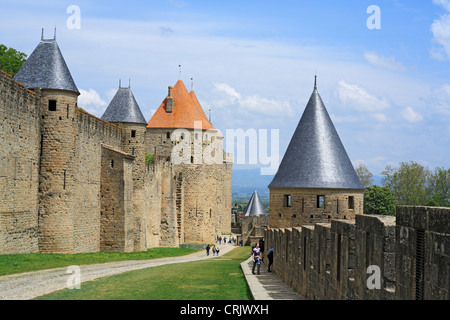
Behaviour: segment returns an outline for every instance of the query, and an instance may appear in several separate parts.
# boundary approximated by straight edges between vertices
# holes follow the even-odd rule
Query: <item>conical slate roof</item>
[[[248,204],[245,208],[243,212],[244,216],[252,216],[267,215],[267,214],[263,205],[256,190],[255,191],[250,199]]]
[[[195,129],[195,122],[198,121],[202,123],[202,130],[216,130],[208,120],[194,93],[193,92],[189,93],[182,80],[178,80],[172,91],[172,96],[174,103],[172,112],[166,112],[166,107],[168,96],[165,99],[154,114],[148,123],[148,128],[152,128]]]
[[[336,130],[315,85],[314,90],[280,165],[277,173],[268,188],[280,187],[295,188],[321,188],[344,189],[365,189],[356,173]]]
[[[71,91],[79,93],[57,43],[56,39],[48,40],[43,39],[25,62],[13,79],[23,84],[28,89],[40,88],[43,89],[54,89]]]
[[[135,98],[130,88],[124,88],[120,87],[102,117],[103,120],[113,123],[132,123],[147,124],[147,123]]]

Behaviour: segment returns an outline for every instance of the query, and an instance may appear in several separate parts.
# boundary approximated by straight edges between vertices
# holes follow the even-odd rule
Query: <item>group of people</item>
[[[231,244],[236,245],[237,239],[233,237],[228,238],[226,237],[217,236],[216,239],[216,244],[218,243],[220,246],[222,243],[223,240],[223,244]]]
[[[216,248],[215,244],[212,249],[212,253],[214,257],[215,255],[219,256],[219,254],[220,250],[218,246]],[[206,247],[206,253],[208,257],[211,250],[211,248],[209,244]]]
[[[260,243],[256,243],[255,247],[252,248],[252,250],[251,254],[253,263],[252,274],[255,274],[255,267],[257,270],[257,274],[260,275],[261,262],[263,261],[264,257],[264,246],[263,242],[261,246],[260,247]],[[270,269],[273,264],[273,249],[272,247],[267,255],[267,259],[269,260],[267,272],[272,272]]]
[[[255,274],[255,269],[257,269],[257,274],[260,275],[261,262],[263,261],[264,257],[264,241],[262,240],[254,246],[250,254],[252,258],[253,263],[252,274]],[[220,251],[219,247],[215,245],[211,248],[209,244],[206,247],[206,253],[208,257],[211,250],[213,255],[214,256],[219,256]],[[271,268],[273,264],[273,249],[272,247],[267,255],[268,263],[268,267],[267,271],[272,273]],[[217,241],[220,245],[222,241],[222,237],[217,237]],[[229,243],[237,241],[230,237]],[[223,239],[225,245],[227,239],[225,236]]]

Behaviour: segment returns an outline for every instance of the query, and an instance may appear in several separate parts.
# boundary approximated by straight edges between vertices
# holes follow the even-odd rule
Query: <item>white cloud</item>
[[[424,120],[421,114],[415,111],[412,107],[408,106],[402,112],[402,117],[409,122],[414,123]]]
[[[450,11],[450,1],[446,0],[433,0],[433,3],[437,5],[441,5],[443,7],[448,11]]]
[[[81,89],[79,90],[81,94],[78,99],[78,102],[80,106],[86,105],[91,106],[93,105],[102,107],[106,105],[105,101],[101,99],[100,95],[93,89],[85,90]]]
[[[378,113],[391,107],[385,99],[380,99],[371,94],[364,89],[356,85],[347,83],[345,80],[340,80],[338,83],[338,95],[340,100],[343,104],[347,104],[356,109],[360,111],[374,112]]]
[[[292,115],[293,111],[289,102],[283,101],[278,101],[257,95],[243,96],[232,87],[225,83],[216,83],[214,85],[215,91],[222,94],[221,97],[216,96],[211,104],[215,106],[228,108],[232,105],[238,105],[237,111],[246,114],[250,113],[253,114],[257,113],[262,115],[279,116],[285,117],[287,115]]]
[[[442,50],[443,49],[445,51],[447,60],[450,56],[450,14],[441,15],[439,19],[433,21],[431,27],[431,31],[433,34],[433,41],[441,47],[439,48],[431,48],[430,53],[431,57],[438,60],[443,60],[444,56]],[[446,10],[450,13],[450,1],[446,0],[433,0],[434,4],[442,6]]]
[[[385,68],[394,71],[402,71],[400,72],[406,71],[406,67],[401,63],[396,61],[395,57],[391,56],[392,57],[387,57],[380,55],[375,52],[371,51],[372,52],[365,52],[364,54],[364,58],[371,64],[375,66]]]
[[[78,105],[83,109],[92,114],[97,115],[101,113],[105,110],[106,103],[94,89],[84,90],[79,88],[80,94],[78,98]]]
[[[380,122],[384,122],[388,121],[388,119],[385,114],[381,113],[376,113],[373,115],[376,120]]]
[[[232,101],[233,102],[234,102],[241,99],[241,95],[232,87],[229,85],[225,83],[215,83],[214,86],[217,91],[225,93]]]

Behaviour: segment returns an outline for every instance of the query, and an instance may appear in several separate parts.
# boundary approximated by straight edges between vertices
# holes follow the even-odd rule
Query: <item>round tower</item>
[[[314,90],[304,112],[276,174],[269,187],[270,191],[270,227],[275,228],[296,227],[306,224],[328,222],[332,219],[354,219],[356,214],[363,214],[363,200],[364,188],[359,179],[320,96],[315,82]]]
[[[69,253],[74,252],[73,221],[75,183],[76,173],[75,153],[77,132],[77,99],[80,94],[74,82],[56,41],[56,36],[52,39],[44,39],[42,36],[41,41],[13,79],[24,84],[25,88],[41,92],[40,108],[41,126],[40,180],[39,187],[40,196],[39,215],[39,248],[40,252]]]

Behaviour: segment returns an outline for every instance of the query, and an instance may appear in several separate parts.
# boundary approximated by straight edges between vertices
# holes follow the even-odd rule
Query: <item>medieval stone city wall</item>
[[[172,141],[170,136],[173,131],[163,129],[153,132],[147,129],[145,124],[109,123],[86,112],[77,105],[78,93],[70,91],[45,89],[26,90],[23,85],[13,80],[11,76],[1,72],[0,77],[0,206],[0,253],[26,253],[31,252],[74,253],[106,251],[141,251],[158,246],[175,247],[184,242],[198,243],[202,241],[212,242],[216,235],[231,232],[232,164],[225,161],[220,164],[207,165],[177,166],[172,163],[171,151],[180,141]],[[202,142],[202,148],[207,147],[215,138],[211,137],[208,141]],[[189,220],[196,208],[196,220]],[[147,153],[153,155],[153,160],[146,159]]]
[[[13,80],[11,76],[1,71],[0,76],[0,254],[15,253],[30,253],[38,251],[38,203],[40,147],[40,124],[39,95],[29,90],[24,89],[23,85]]]
[[[101,203],[102,151],[102,145],[106,145],[121,150],[122,144],[122,131],[120,127],[114,125],[104,121],[86,112],[77,107],[77,135],[76,148],[73,153],[76,159],[75,168],[77,173],[75,179],[75,209],[73,219],[74,253],[85,252],[96,252],[100,250],[100,214],[102,210]]]
[[[132,194],[133,190],[132,177],[132,170],[134,157],[109,147],[104,146],[102,149],[101,164],[101,203],[100,226],[100,251],[105,252],[132,252],[134,248],[133,211]]]
[[[209,150],[215,157],[213,142],[218,143],[222,149],[222,140],[212,136],[212,132],[203,130],[201,134],[193,130],[182,130],[186,134],[181,137],[181,131],[177,131],[178,135],[175,138],[173,129],[147,129],[147,150],[153,151],[159,155],[173,161],[172,151],[176,146],[181,151],[181,143],[185,143],[189,152],[183,164],[174,164],[173,169],[175,174],[174,178],[178,186],[178,192],[166,198],[168,208],[173,199],[177,202],[175,210],[176,214],[172,221],[170,216],[166,216],[162,227],[175,224],[180,241],[186,243],[212,243],[218,235],[231,233],[232,176],[232,163],[227,161],[227,154],[216,153],[220,158],[220,164],[216,162],[209,164],[204,160],[205,153]],[[182,151],[177,155],[182,158]],[[199,149],[201,154],[197,155]],[[181,185],[184,190],[181,192]],[[181,215],[181,207],[183,212]]]
[[[264,237],[265,231],[269,225],[269,216],[263,215],[257,216],[242,216],[240,236],[238,236],[238,243],[241,239],[245,245],[249,245],[254,244]]]
[[[285,282],[307,299],[332,299],[383,300],[398,299],[402,300],[425,299],[450,300],[450,253],[449,249],[450,237],[450,208],[414,207],[397,207],[397,217],[369,215],[357,215],[355,220],[333,220],[329,223],[321,223],[294,228],[280,229],[267,229],[265,233],[265,252],[274,247],[274,272]],[[379,272],[380,286],[376,287],[377,283],[372,276]]]

